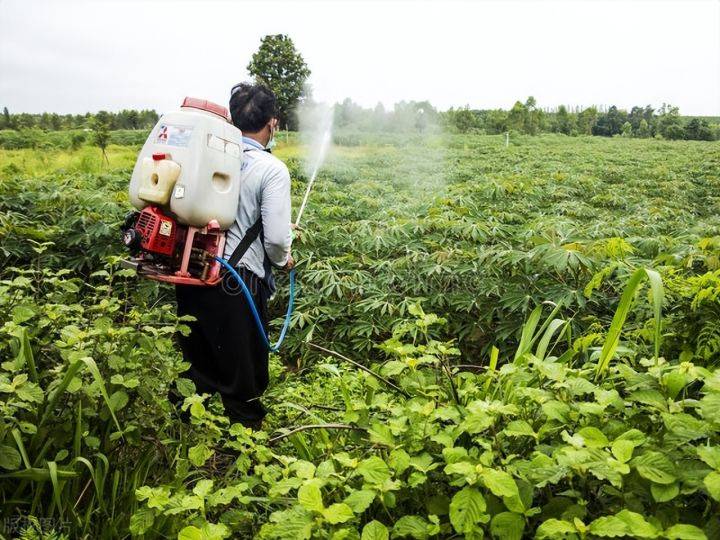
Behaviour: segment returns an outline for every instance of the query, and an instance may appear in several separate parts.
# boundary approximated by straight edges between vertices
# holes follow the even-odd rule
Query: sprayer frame
[[[223,255],[226,238],[225,232],[221,230],[219,224],[216,220],[212,220],[206,227],[201,228],[190,226],[188,227],[182,254],[180,268],[172,274],[164,273],[154,270],[152,264],[143,264],[147,261],[142,258],[132,258],[126,262],[136,268],[138,275],[156,281],[180,285],[209,286],[217,285],[222,279],[220,273],[222,266],[217,260],[213,260],[207,278],[203,279],[192,277],[188,270],[195,234],[214,234],[216,238],[216,254]]]

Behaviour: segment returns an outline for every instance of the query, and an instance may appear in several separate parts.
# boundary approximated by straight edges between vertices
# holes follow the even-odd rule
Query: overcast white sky
[[[676,1],[420,1],[188,1],[80,1],[0,0],[0,104],[15,112],[80,112],[129,108],[154,108],[161,112],[178,106],[185,94],[226,103],[230,86],[247,78],[246,67],[263,34],[289,33],[312,70],[311,82],[316,99],[338,101],[348,96],[364,106],[427,99],[440,108],[467,105],[477,108],[509,108],[514,101],[534,94],[540,106],[614,104],[623,107],[668,102],[679,106],[683,114],[720,115],[720,0]]]

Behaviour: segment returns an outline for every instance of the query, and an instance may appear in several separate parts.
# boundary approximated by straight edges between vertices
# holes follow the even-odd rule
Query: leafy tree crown
[[[294,124],[293,114],[299,102],[304,96],[304,85],[311,72],[300,53],[296,49],[291,38],[283,34],[276,34],[263,37],[259,49],[252,57],[247,69],[257,82],[266,86],[277,96],[278,112],[278,117],[282,125]]]

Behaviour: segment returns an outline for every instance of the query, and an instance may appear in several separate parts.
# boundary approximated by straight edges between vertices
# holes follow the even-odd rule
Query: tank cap
[[[200,109],[217,115],[229,122],[230,118],[229,112],[227,108],[207,100],[189,97],[185,97],[181,107],[186,108],[186,107]]]
[[[158,161],[166,159],[168,156],[168,154],[164,153],[154,153],[152,154],[152,158],[154,161]]]

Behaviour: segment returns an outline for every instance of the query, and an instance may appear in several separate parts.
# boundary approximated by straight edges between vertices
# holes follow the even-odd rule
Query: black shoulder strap
[[[250,246],[258,237],[262,229],[262,217],[259,217],[255,223],[248,229],[238,245],[233,252],[228,261],[229,265],[234,268],[248,250]]]

